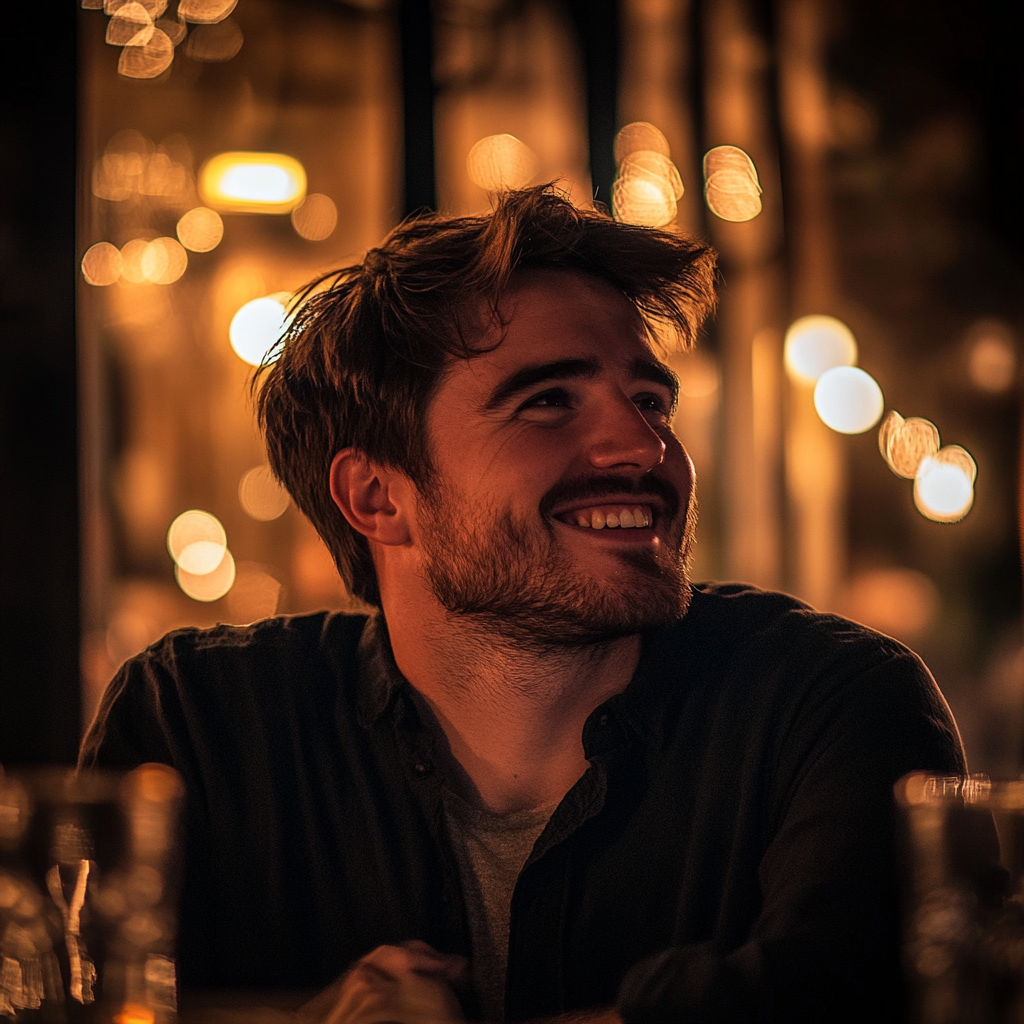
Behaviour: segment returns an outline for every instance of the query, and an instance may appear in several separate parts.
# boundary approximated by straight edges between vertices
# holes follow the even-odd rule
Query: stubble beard
[[[420,515],[424,576],[440,604],[452,615],[466,617],[497,638],[541,648],[587,647],[672,623],[686,614],[691,595],[689,565],[696,521],[696,497],[691,491],[687,505],[675,514],[669,533],[657,551],[623,549],[615,554],[622,567],[610,582],[600,583],[574,565],[571,555],[560,545],[553,526],[532,530],[510,510],[478,509],[472,518],[466,514],[472,506],[451,488],[437,479],[421,490]]]

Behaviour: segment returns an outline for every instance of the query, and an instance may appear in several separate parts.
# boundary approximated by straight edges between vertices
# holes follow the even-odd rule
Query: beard
[[[452,486],[436,478],[421,488],[419,514],[425,578],[441,605],[453,615],[471,617],[492,635],[538,648],[586,647],[675,622],[686,613],[691,595],[689,564],[697,517],[695,491],[691,486],[685,509],[672,485],[649,475],[639,480],[609,476],[582,478],[557,484],[540,503],[542,527],[530,524],[510,510],[472,504]],[[610,495],[657,495],[664,499],[669,530],[657,549],[614,551],[620,566],[606,582],[593,579],[560,542],[546,512],[566,501],[598,499]]]

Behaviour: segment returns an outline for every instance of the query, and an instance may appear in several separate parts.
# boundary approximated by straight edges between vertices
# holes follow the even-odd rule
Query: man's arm
[[[464,978],[466,966],[465,958],[440,953],[423,942],[411,942],[400,946],[381,946],[359,960],[336,985],[330,987],[300,1011],[300,1024],[454,1024],[464,1020],[453,985]],[[564,1014],[531,1024],[621,1024],[621,1019],[614,1007]]]

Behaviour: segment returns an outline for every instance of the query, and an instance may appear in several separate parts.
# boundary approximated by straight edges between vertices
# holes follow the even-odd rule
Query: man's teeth
[[[637,505],[636,507],[624,507],[615,511],[605,512],[599,509],[587,510],[581,510],[575,514],[577,525],[584,528],[599,529],[606,528],[641,528],[650,527],[652,520],[650,510]]]

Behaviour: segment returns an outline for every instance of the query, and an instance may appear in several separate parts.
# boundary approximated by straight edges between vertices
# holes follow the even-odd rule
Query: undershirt
[[[469,927],[471,948],[470,971],[483,1020],[499,1024],[505,1020],[505,993],[511,901],[517,878],[557,804],[499,814],[472,806],[452,791],[445,788],[442,797],[445,820],[458,868]]]

